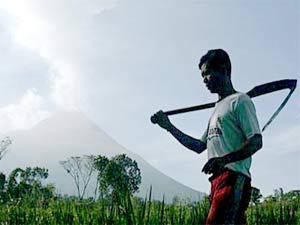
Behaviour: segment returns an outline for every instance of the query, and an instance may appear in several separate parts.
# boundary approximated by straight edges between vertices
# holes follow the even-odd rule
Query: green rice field
[[[151,200],[149,197],[144,199],[128,196],[122,199],[118,199],[114,201],[105,199],[95,201],[91,199],[78,200],[71,197],[57,197],[49,199],[38,198],[36,199],[28,197],[21,199],[15,199],[1,204],[0,211],[0,224],[37,224],[41,225],[54,224],[72,224],[76,225],[89,224],[126,224],[130,225],[139,224],[151,224],[155,225],[160,224],[176,224],[181,225],[204,224],[209,208],[209,204],[206,199],[200,202],[188,203],[175,202],[171,204],[166,204],[163,200],[159,201]],[[260,203],[256,205],[252,204],[248,209],[247,214],[248,224],[254,225],[263,224],[300,224],[300,198],[298,194],[288,199],[271,199]]]

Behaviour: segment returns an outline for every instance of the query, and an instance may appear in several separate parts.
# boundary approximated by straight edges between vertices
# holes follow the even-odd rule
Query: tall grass
[[[288,224],[292,225],[296,224],[300,224],[300,198],[295,199],[275,201],[266,201],[256,206],[251,206],[248,208],[248,212],[247,216],[248,224],[254,225],[265,224]]]
[[[181,225],[204,224],[209,208],[209,204],[207,200],[191,203],[183,203],[179,202],[170,204],[165,202],[164,199],[161,201],[151,200],[151,191],[149,196],[143,199],[134,197],[127,196],[118,200],[118,202],[106,199],[97,201],[87,200],[78,200],[70,198],[55,198],[47,200],[41,198],[33,199],[31,198],[14,200],[1,204],[0,209],[0,224],[37,224],[41,225],[64,224],[72,224],[76,225],[89,224],[124,224],[155,225],[160,224]],[[256,206],[249,207],[247,214],[248,224],[252,225],[267,224],[300,224],[300,211],[299,198],[286,201],[264,202]]]

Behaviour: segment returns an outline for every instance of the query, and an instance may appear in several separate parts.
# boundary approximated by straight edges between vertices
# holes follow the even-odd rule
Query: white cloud
[[[57,65],[57,69],[52,69],[50,80],[52,92],[51,95],[52,99],[59,105],[69,109],[79,109],[84,102],[84,98],[80,90],[78,84],[80,84],[81,76],[79,76],[78,72],[75,67],[68,64]]]
[[[51,69],[50,85],[52,89],[52,99],[59,105],[66,108],[77,108],[84,103],[84,77],[88,74],[82,73],[86,58],[89,56],[89,51],[94,48],[89,41],[94,36],[90,34],[94,31],[93,17],[106,10],[114,8],[118,0],[94,0],[90,1],[76,0],[63,0],[44,1],[30,0],[25,2],[14,0],[9,1],[0,1],[0,7],[6,10],[15,20],[15,26],[12,30],[14,40],[19,44],[36,52],[48,62]]]
[[[40,121],[44,119],[48,116],[48,112],[42,109],[43,102],[43,98],[37,94],[34,89],[30,89],[21,97],[20,101],[16,104],[11,104],[4,107],[0,108],[0,129],[2,133],[4,133],[12,130],[27,129],[33,126]]]

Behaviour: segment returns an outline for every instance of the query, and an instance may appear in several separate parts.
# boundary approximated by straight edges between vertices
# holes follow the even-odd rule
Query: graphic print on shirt
[[[223,136],[222,130],[219,127],[215,126],[209,126],[209,132],[208,130],[207,140],[209,141],[214,138],[221,138],[219,137]],[[216,120],[218,121],[213,123],[214,125],[219,124],[221,123],[221,119],[218,117]]]

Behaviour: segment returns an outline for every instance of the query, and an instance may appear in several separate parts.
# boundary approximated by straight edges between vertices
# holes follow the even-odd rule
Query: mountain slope
[[[71,111],[73,112],[59,112],[38,124],[30,130],[13,132],[9,134],[13,142],[10,152],[2,160],[0,164],[0,169],[6,173],[17,167],[36,166],[45,167],[49,169],[49,180],[54,183],[60,193],[75,193],[75,186],[72,179],[63,169],[58,162],[72,156],[95,155],[104,155],[108,157],[118,154],[124,153],[138,162],[142,175],[142,183],[138,196],[145,197],[148,193],[151,184],[153,191],[153,198],[162,200],[164,194],[166,201],[171,201],[175,195],[181,198],[189,198],[192,200],[199,200],[204,194],[199,192],[181,184],[157,170],[135,153],[127,150],[116,142],[84,115],[79,112]],[[92,193],[92,187],[89,192]]]

